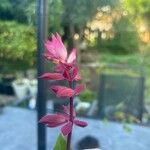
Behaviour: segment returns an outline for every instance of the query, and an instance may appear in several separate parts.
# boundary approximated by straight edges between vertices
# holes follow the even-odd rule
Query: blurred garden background
[[[99,74],[108,64],[118,64],[132,66],[142,69],[142,73],[146,77],[145,88],[145,100],[146,104],[150,104],[150,64],[149,60],[150,56],[150,2],[147,0],[93,0],[79,0],[75,1],[69,0],[48,0],[48,32],[50,37],[51,33],[57,32],[61,34],[65,42],[69,49],[72,47],[77,47],[79,55],[79,63],[83,66],[86,64],[95,64],[95,73]],[[0,83],[12,81],[14,79],[20,79],[28,76],[28,70],[35,78],[36,72],[36,32],[37,34],[36,27],[37,23],[36,18],[36,0],[26,0],[22,1],[18,0],[1,0],[0,5],[0,69],[1,67],[0,76]],[[91,74],[90,76],[88,67],[82,67],[82,75],[84,80],[89,83],[91,80]],[[81,95],[81,99],[87,96],[93,96],[96,94],[92,89],[92,84],[85,93]],[[106,71],[110,73],[116,72],[117,71],[107,68]],[[119,74],[123,72],[117,69]],[[7,95],[7,91],[1,91],[1,93],[6,92]],[[127,70],[123,71],[127,73]],[[130,70],[128,70],[129,74]]]
[[[115,121],[133,123],[148,126],[150,125],[150,0],[48,0],[48,25],[47,23],[48,33],[47,37],[50,39],[52,34],[58,32],[61,36],[66,46],[70,52],[73,47],[76,47],[78,51],[78,60],[81,71],[81,77],[87,88],[80,96],[75,98],[75,103],[77,112],[80,116],[97,117],[97,116],[105,122],[109,119]],[[0,0],[0,112],[7,105],[12,105],[34,110],[36,107],[37,83],[37,11],[37,0]],[[57,111],[59,107],[57,98],[55,101],[54,96],[47,92],[47,107],[48,111]],[[53,66],[46,61],[45,62],[45,71],[53,70]],[[124,126],[129,132],[131,128]],[[105,109],[103,108],[107,105],[109,106]],[[112,114],[111,118],[108,114]],[[128,105],[124,107],[125,103]],[[103,112],[97,109],[101,109]]]

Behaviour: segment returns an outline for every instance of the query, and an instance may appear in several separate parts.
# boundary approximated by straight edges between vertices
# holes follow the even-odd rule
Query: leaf
[[[54,149],[55,150],[66,150],[66,147],[67,143],[63,136],[60,134],[57,139]]]

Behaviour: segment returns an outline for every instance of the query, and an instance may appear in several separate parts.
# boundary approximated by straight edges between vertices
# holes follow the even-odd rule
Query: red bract
[[[66,70],[68,69],[64,70],[63,75],[65,79],[69,81],[78,80],[80,79],[79,70],[78,72],[78,67],[74,67],[72,68],[68,70]]]
[[[66,123],[66,116],[65,118],[64,114],[56,114],[52,115],[47,115],[41,118],[39,122],[42,123],[46,124],[48,127],[56,127],[63,124],[64,123]]]
[[[60,73],[44,73],[43,75],[39,77],[39,78],[47,80],[63,80],[64,78],[62,74]]]
[[[79,72],[79,70],[76,64],[72,64],[70,67],[70,65],[59,63],[61,64],[57,64],[55,67],[55,71],[59,73],[62,73],[65,79],[69,81],[77,80],[75,81],[77,81],[81,79]]]
[[[71,81],[76,80],[76,81],[81,79],[80,74],[79,76],[78,68],[77,67],[73,68],[69,70],[66,71],[65,69],[63,73],[45,73],[41,76],[39,78],[46,80],[66,80]]]
[[[49,60],[51,60],[57,63],[61,62],[62,63],[67,64],[71,64],[75,62],[76,58],[76,49],[73,49],[69,56],[67,56],[67,51],[65,47],[59,34],[54,35],[52,36],[52,40],[50,41],[51,40],[47,40],[45,44],[46,49],[46,53],[45,51],[44,56]]]
[[[57,95],[55,96],[62,97],[72,97],[77,95],[85,89],[85,86],[82,84],[79,85],[75,87],[77,88],[74,89],[63,86],[56,85],[52,86],[51,87],[50,89]]]
[[[79,95],[81,92],[85,90],[85,85],[84,84],[80,84],[76,86],[75,91],[75,95]]]
[[[54,85],[56,86],[51,86],[51,90],[57,95],[55,96],[62,97],[73,97],[74,95],[74,90],[70,88],[68,88],[64,86]]]
[[[75,119],[75,112],[73,113],[74,115],[73,114],[73,119],[71,122],[70,119],[68,112],[69,108],[70,107],[64,106],[64,113],[59,113],[52,115],[47,115],[42,118],[41,118],[39,122],[42,123],[47,124],[45,125],[52,128],[53,127],[57,127],[61,125],[63,125],[63,127],[61,129],[62,134],[65,136],[69,134],[72,130],[73,124],[74,124],[81,127],[86,127],[87,125],[87,123],[86,122]]]

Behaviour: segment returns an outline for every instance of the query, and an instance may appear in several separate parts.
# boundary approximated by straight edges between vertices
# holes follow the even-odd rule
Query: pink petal
[[[66,86],[60,86],[54,85],[56,86],[52,86],[51,88],[54,93],[59,97],[70,97],[74,96],[75,93],[73,89],[65,87]]]
[[[46,51],[46,53],[53,57],[57,56],[56,55],[55,48],[53,42],[52,42],[48,40],[47,40],[44,45],[45,45]]]
[[[48,127],[56,127],[63,124],[67,121],[65,116],[60,114],[56,114],[52,115],[47,115],[41,118],[39,122],[42,123],[46,124]]]
[[[58,64],[59,62],[59,60],[58,59],[54,57],[54,55],[49,54],[51,53],[45,52],[43,55],[45,59],[52,61],[54,62],[52,63]]]
[[[64,64],[60,63],[61,64],[57,64],[55,67],[55,71],[58,72],[62,72],[66,69],[65,68]]]
[[[44,73],[43,75],[39,77],[39,78],[47,80],[63,80],[64,78],[62,74],[58,73]]]
[[[57,41],[56,42],[56,46],[55,44],[57,52],[57,53],[60,58],[65,61],[67,57],[67,51],[65,47],[59,34],[57,32],[56,37]]]
[[[75,95],[77,95],[85,89],[85,85],[83,84],[79,84],[81,85],[76,86],[75,91]]]
[[[74,48],[70,54],[67,60],[67,63],[72,63],[76,60],[77,50]]]
[[[86,127],[88,124],[86,122],[78,120],[74,120],[74,124],[76,124],[78,126],[82,127]]]
[[[72,130],[72,126],[73,126],[72,122],[69,122],[61,128],[61,131],[64,136],[68,135]]]
[[[52,60],[55,62],[59,62],[60,61],[65,62],[67,57],[67,51],[63,43],[59,34],[55,34],[57,35],[52,35],[52,39],[51,41],[49,40],[46,41],[45,44],[46,51],[44,55],[47,59]]]

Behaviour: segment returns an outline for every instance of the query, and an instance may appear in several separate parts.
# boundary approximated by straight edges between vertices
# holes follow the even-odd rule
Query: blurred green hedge
[[[35,62],[36,42],[36,37],[35,31],[33,27],[20,24],[14,21],[0,21],[0,63],[1,73],[10,73],[13,71],[23,70],[31,68],[35,66]]]

